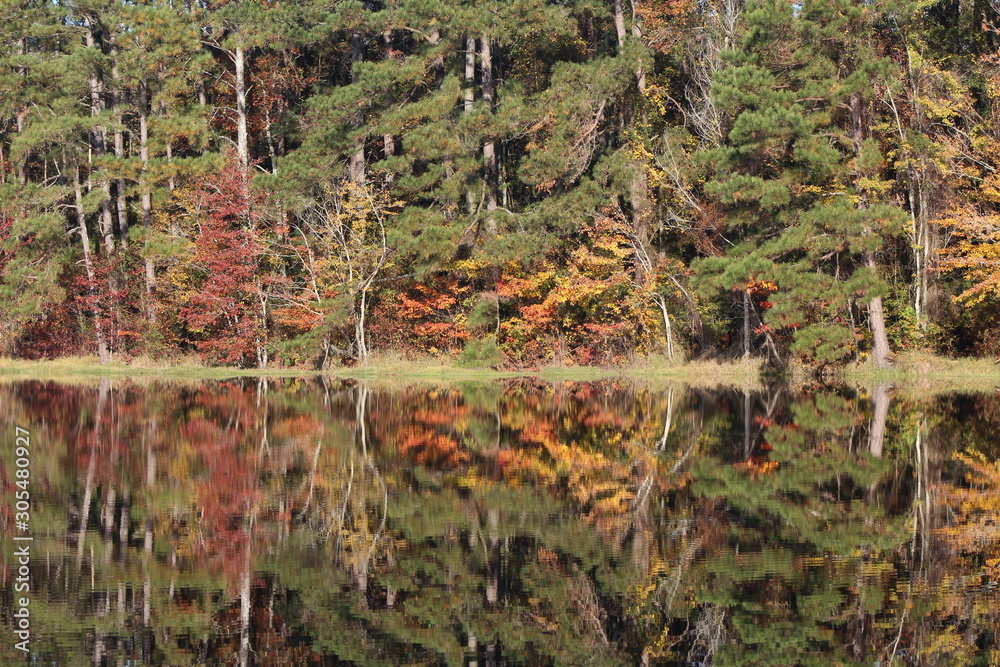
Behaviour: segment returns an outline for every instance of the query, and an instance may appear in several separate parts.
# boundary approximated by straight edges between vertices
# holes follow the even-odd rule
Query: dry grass
[[[979,392],[1000,389],[1000,366],[991,358],[974,358],[952,359],[940,357],[924,352],[914,352],[899,356],[893,369],[876,369],[870,364],[862,364],[845,369],[842,377],[846,383],[861,386],[871,386],[880,382],[891,382],[901,389],[915,393],[947,393],[959,391]]]
[[[0,379],[32,379],[65,381],[101,378],[162,378],[199,380],[261,375],[292,376],[310,374],[305,371],[240,369],[228,367],[209,367],[204,365],[198,357],[190,356],[171,359],[155,360],[145,357],[139,357],[129,362],[114,361],[102,366],[96,356],[74,356],[48,360],[32,361],[0,358]]]
[[[532,371],[503,371],[463,368],[447,357],[408,358],[395,352],[373,356],[357,366],[332,369],[326,374],[336,377],[370,381],[419,382],[487,381],[501,378],[536,376],[548,382],[571,381],[589,381],[611,378],[629,378],[647,384],[681,384],[706,387],[725,385],[750,388],[760,387],[760,361],[743,361],[727,363],[704,361],[678,363],[659,357],[640,358],[623,367],[546,366]],[[242,376],[302,376],[317,375],[317,371],[290,369],[263,370],[205,366],[199,358],[193,356],[163,360],[140,356],[128,363],[115,362],[102,366],[96,357],[67,357],[54,360],[36,361],[0,359],[0,379],[47,379],[63,381],[79,381],[96,378],[163,378],[192,380],[228,378]]]
[[[359,366],[333,369],[327,375],[376,383],[407,384],[466,382],[483,382],[504,378],[534,376],[548,382],[579,382],[615,378],[625,378],[646,386],[680,385],[709,388],[726,386],[753,391],[762,388],[760,360],[674,362],[657,356],[636,359],[621,367],[579,367],[555,365],[529,371],[503,371],[462,368],[449,357],[408,358],[395,352],[374,356]],[[137,358],[128,363],[116,362],[102,366],[94,355],[39,361],[0,359],[0,381],[35,379],[88,384],[100,378],[162,379],[195,381],[249,376],[296,377],[318,375],[316,371],[301,369],[273,369],[263,370],[205,366],[196,355],[169,359]],[[837,379],[852,386],[872,386],[880,382],[891,382],[900,392],[918,394],[964,391],[982,392],[1000,389],[1000,366],[991,359],[948,359],[924,353],[909,353],[900,356],[893,369],[883,370],[862,364],[843,369]],[[796,372],[805,373],[808,369],[788,369],[788,382],[796,383]]]
[[[672,362],[666,358],[653,356],[637,359],[620,373],[628,377],[648,381],[665,381],[671,383],[678,383],[696,387],[711,388],[726,386],[753,391],[762,388],[762,376],[763,364],[761,359],[743,359],[726,362],[711,360],[698,360],[682,362]]]

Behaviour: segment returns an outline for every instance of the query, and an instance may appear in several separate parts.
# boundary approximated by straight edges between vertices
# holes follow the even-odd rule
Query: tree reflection
[[[377,387],[326,378],[190,383],[103,381],[93,387],[29,381],[0,387],[0,399],[11,422],[29,425],[38,444],[33,462],[35,554],[32,597],[37,660],[76,664],[299,664],[341,661],[366,664],[783,664],[813,661],[955,661],[975,658],[997,626],[987,598],[1000,552],[989,531],[1000,486],[990,447],[1000,414],[994,397],[907,397],[877,386],[871,395],[846,389],[804,392],[777,386],[759,393],[644,387],[621,381],[547,384],[533,379],[434,387]],[[950,457],[958,445],[985,453]],[[971,404],[978,412],[975,420],[956,420]],[[3,512],[9,516],[12,489],[6,485]],[[2,603],[12,608],[9,582]],[[4,474],[14,465],[4,452]]]

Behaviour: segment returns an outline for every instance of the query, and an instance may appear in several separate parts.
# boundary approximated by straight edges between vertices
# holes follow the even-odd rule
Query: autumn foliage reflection
[[[912,399],[891,390],[802,392],[778,386],[759,392],[638,386],[621,380],[548,383],[525,377],[487,384],[385,388],[325,378],[181,383],[104,380],[88,386],[29,381],[0,387],[0,403],[11,420],[30,426],[38,445],[33,471],[37,545],[47,560],[34,562],[40,657],[47,661],[102,664],[111,659],[156,664],[298,664],[331,662],[440,664],[506,659],[525,664],[795,663],[802,656],[850,661],[953,662],[982,654],[962,637],[988,638],[998,623],[987,602],[1000,553],[991,532],[999,479],[989,447],[999,416],[993,397]],[[13,487],[7,482],[0,500],[8,523]],[[978,442],[980,454],[950,454]],[[953,420],[973,406],[976,419]],[[12,461],[0,458],[7,481]]]

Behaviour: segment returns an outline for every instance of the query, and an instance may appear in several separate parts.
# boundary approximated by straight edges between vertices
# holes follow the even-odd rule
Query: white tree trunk
[[[143,224],[146,234],[150,234],[152,227],[152,216],[151,187],[148,181],[149,175],[149,144],[148,121],[149,100],[147,84],[145,80],[141,80],[138,87],[139,97],[139,105],[140,159],[142,163],[142,174],[140,178],[140,194]],[[146,257],[145,262],[145,284],[147,317],[150,323],[156,323],[153,293],[155,285],[155,269],[152,259]]]
[[[233,55],[235,70],[235,87],[237,122],[237,152],[240,165],[246,175],[249,165],[249,154],[247,108],[246,65],[246,53],[243,47],[237,46]]]
[[[491,139],[487,139],[483,144],[484,167],[484,175],[486,194],[487,230],[490,234],[494,235],[498,232],[496,218],[498,178],[497,162],[495,148],[495,144]],[[481,87],[483,100],[488,110],[492,115],[495,101],[495,93],[492,69],[492,55],[489,35],[483,34],[481,38]]]

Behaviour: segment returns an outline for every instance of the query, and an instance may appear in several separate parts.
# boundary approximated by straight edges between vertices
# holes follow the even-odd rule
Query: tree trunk
[[[464,95],[463,112],[468,115],[473,111],[475,92],[474,88],[475,72],[476,46],[475,36],[466,36]],[[467,212],[470,216],[476,211],[475,195],[471,187],[466,190],[466,206]],[[471,238],[468,231],[462,241],[462,245],[471,245]]]
[[[892,368],[891,350],[888,342],[882,302],[882,297],[878,296],[871,299],[868,305],[870,326],[873,335],[872,360],[876,368]],[[867,257],[867,263],[873,272],[877,272],[874,254],[869,253]]]
[[[26,179],[25,164],[27,160],[26,154],[18,160],[17,169],[17,174],[18,182],[22,187],[26,185]],[[24,128],[24,118],[29,108],[25,107],[16,113],[15,118],[17,133],[22,135]],[[22,38],[18,40],[17,49],[18,54],[24,56],[26,48],[26,40]],[[18,67],[18,75],[21,77],[26,77],[26,68]]]
[[[869,313],[871,330],[873,335],[872,360],[876,368],[892,368],[890,357],[891,352],[887,337],[883,311],[882,296],[872,298],[869,304]]]
[[[750,357],[750,296],[748,290],[743,290],[742,300],[743,302],[743,358],[746,359]]]
[[[95,288],[96,280],[93,265],[89,235],[87,230],[85,213],[83,207],[79,164],[74,166],[74,190],[78,227],[84,259],[84,264],[88,280],[88,287],[92,297],[96,295]],[[109,362],[111,358],[104,334],[98,305],[94,303],[93,319],[100,363],[105,364]]]
[[[265,105],[264,109],[265,121],[265,136],[268,148],[268,152],[271,164],[271,169],[272,175],[277,175],[278,171],[277,162],[277,151],[273,135],[271,130],[272,122],[270,115],[270,112]]]
[[[914,226],[913,235],[914,239],[915,291],[914,297],[915,317],[918,327],[926,329],[926,309],[928,276],[927,271],[930,259],[928,214],[924,180],[926,171],[915,164],[911,147],[909,156],[910,164],[908,171],[909,179],[910,209]],[[922,105],[917,74],[914,70],[913,63],[907,50],[907,70],[913,123],[919,132],[924,133]],[[901,131],[900,142],[901,148],[906,145],[905,135]]]
[[[237,153],[240,165],[244,175],[248,176],[249,160],[249,149],[247,107],[246,66],[246,56],[245,49],[241,46],[237,46],[233,55],[235,70],[235,87],[237,122]]]
[[[147,236],[152,232],[152,219],[151,188],[149,182],[149,151],[148,118],[149,105],[147,84],[144,79],[139,82],[138,90],[139,94],[139,103],[140,159],[142,163],[142,174],[140,178],[140,193],[143,225]],[[153,294],[155,286],[155,269],[152,259],[147,257],[145,261],[145,284],[147,317],[150,323],[156,324],[156,317]]]
[[[435,74],[435,90],[440,90],[443,84],[444,74],[444,59],[443,54],[439,53],[432,61],[432,68]],[[441,36],[439,27],[432,28],[430,37],[428,39],[429,43],[435,46],[440,45]]]
[[[110,487],[106,495],[103,522],[103,531],[105,540],[111,540],[114,533],[114,512],[117,496],[114,488]]]
[[[77,538],[77,564],[78,568],[82,564],[87,526],[89,518],[90,505],[92,500],[93,483],[96,455],[92,452],[89,458],[87,471],[84,484],[84,495],[81,505]],[[101,400],[99,398],[99,406],[102,405]]]
[[[912,175],[917,202],[911,202],[911,209],[916,207],[916,214],[914,218],[916,226],[915,242],[916,246],[914,250],[916,275],[915,281],[916,285],[914,305],[916,323],[921,330],[926,330],[930,272],[928,270],[932,260],[932,250],[931,227],[928,223],[930,206],[927,199],[926,170],[921,169]]]
[[[240,593],[240,642],[239,663],[240,667],[245,667],[250,664],[250,651],[251,647],[250,628],[251,597],[250,564],[249,552],[246,557],[246,562],[243,574],[241,578]]]
[[[262,285],[258,283],[256,286],[256,291],[259,296],[261,311],[261,327],[264,333],[264,338],[257,341],[257,360],[259,369],[267,369],[269,361],[269,352],[267,348],[267,327],[268,323],[267,312],[267,298]]]
[[[77,566],[81,565],[83,556],[85,539],[92,497],[96,455],[93,451],[89,457],[87,471],[84,484],[84,494],[81,506],[79,521],[77,543]],[[99,383],[98,398],[94,416],[94,442],[100,442],[100,428],[104,409],[111,386],[110,379],[102,378]]]
[[[743,456],[744,460],[748,460],[750,456],[751,444],[751,398],[748,389],[743,389],[743,429],[744,433],[743,452]]]
[[[475,37],[469,35],[466,39],[465,64],[464,110],[465,113],[470,113],[473,108],[475,91],[474,88],[476,46]]]
[[[110,184],[107,178],[98,179],[98,187],[105,193],[100,206],[101,213],[100,220],[101,231],[106,249],[110,255],[114,252],[115,246],[110,199]],[[88,83],[92,116],[99,116],[104,109],[104,103],[103,99],[104,87],[103,83],[97,72],[92,71],[88,76]],[[106,131],[103,125],[97,123],[91,134],[91,145],[93,156],[99,159],[105,156],[107,151]],[[85,35],[86,44],[88,48],[99,48],[95,37],[93,19],[86,16],[85,21],[87,29]]]
[[[123,495],[122,504],[119,520],[119,531],[118,535],[119,541],[122,545],[127,545],[128,541],[130,524],[130,496],[127,492]],[[123,549],[120,556],[124,559],[125,553]]]
[[[891,368],[890,356],[891,352],[887,337],[884,317],[882,297],[873,297],[868,305],[870,326],[873,336],[872,360],[877,368]],[[855,148],[856,153],[860,154],[864,135],[864,107],[861,93],[855,93],[850,101]],[[866,265],[877,275],[877,265],[875,259],[874,252],[870,251],[866,253]],[[864,198],[858,206],[863,208],[866,204]]]
[[[488,136],[483,146],[484,166],[484,176],[486,192],[487,232],[495,236],[497,232],[496,214],[497,204],[498,175],[496,154],[494,141]],[[489,35],[483,34],[481,38],[481,87],[483,100],[489,113],[493,113],[495,102],[495,93],[492,69],[492,55]],[[487,132],[491,133],[492,127]]]
[[[651,214],[651,209],[645,160],[641,157],[636,160],[634,175],[630,183],[633,227],[634,235],[643,243],[648,242],[648,224]],[[643,97],[646,86],[646,76],[644,63],[641,58],[637,64],[635,75],[639,97],[638,102],[641,113],[642,126],[645,126],[646,116]],[[642,284],[645,280],[645,270],[641,264],[635,265],[636,281]],[[641,35],[640,25],[634,24],[632,28],[632,35],[637,38]],[[637,139],[640,132],[636,132]]]
[[[869,452],[876,457],[881,457],[883,452],[887,418],[890,404],[890,391],[893,386],[889,383],[878,383],[873,393],[873,410],[869,433]]]
[[[165,152],[165,156],[168,166],[172,165],[172,141],[170,136],[164,137]],[[175,180],[171,169],[168,179],[168,192],[172,195],[176,189]],[[176,236],[180,235],[179,227],[171,215],[171,232]],[[161,105],[160,113],[162,118],[166,115],[166,111],[163,105]]]
[[[112,80],[113,84],[112,99],[117,120],[114,136],[114,149],[116,157],[121,162],[126,158],[124,142],[121,83],[118,65],[118,54],[113,35],[111,42],[112,72]],[[124,177],[117,177],[115,192],[116,196],[118,229],[120,241],[124,247],[128,232],[126,190]]]
[[[621,0],[614,0],[614,20],[619,54],[623,48],[626,34],[623,7]]]
[[[362,134],[356,141],[356,149],[350,160],[349,169],[350,179],[356,183],[364,183],[365,179],[365,160],[364,135]],[[358,84],[359,76],[356,65],[362,62],[363,56],[361,36],[359,32],[355,31],[352,35],[352,63],[356,66],[352,68],[352,83]]]
[[[668,359],[672,361],[674,357],[673,343],[672,338],[672,327],[665,297],[661,294],[655,293],[653,299],[660,309],[664,324],[665,330],[665,340],[667,348]]]
[[[363,288],[359,293],[355,325],[355,340],[358,360],[362,361],[368,358],[369,352],[366,337],[366,319],[368,306],[367,301],[367,289]]]
[[[394,136],[387,132],[383,137],[384,156],[387,158],[392,157],[395,153],[395,145]],[[386,61],[392,58],[392,30],[385,30],[383,33],[383,41]],[[385,101],[385,105],[387,108],[391,107],[394,101],[392,86],[386,88]],[[388,178],[392,179],[391,173]]]
[[[27,182],[25,167],[27,160],[27,155],[22,155],[17,164],[17,176],[18,182],[22,187],[26,186]],[[16,115],[16,124],[18,135],[22,134],[24,130],[24,118],[28,110],[24,109]]]

